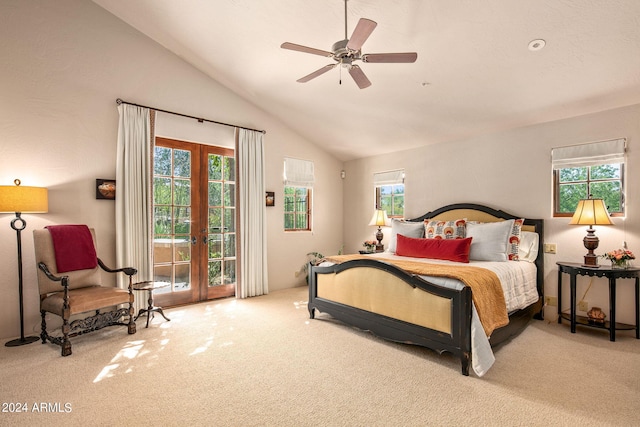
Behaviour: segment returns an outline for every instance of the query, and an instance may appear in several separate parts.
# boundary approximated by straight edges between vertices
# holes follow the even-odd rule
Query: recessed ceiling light
[[[528,45],[528,49],[531,51],[538,51],[544,48],[546,44],[545,40],[541,39],[535,39],[531,41],[530,41]]]

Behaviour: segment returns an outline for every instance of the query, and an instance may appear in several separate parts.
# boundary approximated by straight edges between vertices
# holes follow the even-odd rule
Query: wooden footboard
[[[427,347],[441,353],[447,351],[460,358],[464,375],[468,375],[471,356],[472,290],[468,287],[458,290],[441,287],[410,274],[392,265],[373,259],[346,261],[326,268],[309,265],[309,301],[308,306],[310,317],[314,319],[314,310],[324,312],[345,323],[373,333],[385,339]],[[538,301],[530,306],[509,314],[509,324],[493,331],[489,343],[494,346],[510,339],[524,329],[532,317],[543,319],[544,283],[544,256],[543,252],[544,220],[525,218],[522,230],[536,232],[539,237],[537,258],[536,256]],[[449,205],[427,213],[409,221],[422,222],[426,219],[451,220],[465,217],[468,221],[491,222],[522,218],[505,212],[481,205],[464,203]]]
[[[466,287],[460,290],[445,288],[428,282],[416,276],[411,275],[392,265],[374,260],[354,260],[326,267],[309,266],[309,297],[308,310],[312,319],[315,315],[314,310],[327,313],[337,319],[391,341],[418,345],[432,349],[440,353],[447,351],[460,358],[463,374],[468,376],[471,356],[471,340],[470,331],[472,306],[470,289]]]

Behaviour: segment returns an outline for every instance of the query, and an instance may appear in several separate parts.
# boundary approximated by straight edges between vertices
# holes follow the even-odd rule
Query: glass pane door
[[[231,150],[223,150],[216,147],[208,147],[207,160],[208,181],[207,212],[208,219],[207,224],[208,258],[207,262],[208,294],[209,298],[229,295],[231,290],[235,291],[236,277],[236,226],[235,191],[235,159]]]
[[[153,184],[154,280],[169,283],[167,287],[156,290],[154,294],[159,305],[169,306],[234,295],[235,289],[235,162],[232,150],[161,138],[157,138],[154,154],[154,175]]]

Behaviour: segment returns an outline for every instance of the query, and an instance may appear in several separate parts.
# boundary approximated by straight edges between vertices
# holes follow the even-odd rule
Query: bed
[[[309,295],[308,308],[311,320],[315,318],[315,311],[325,313],[342,322],[391,341],[422,346],[442,353],[447,351],[460,359],[462,374],[468,376],[470,365],[478,376],[485,375],[495,360],[492,349],[521,332],[532,318],[543,319],[544,273],[542,242],[544,222],[540,219],[525,218],[481,205],[463,203],[444,206],[412,220],[393,222],[388,252],[378,254],[329,257],[316,264],[309,264]],[[502,248],[494,253],[493,243],[502,241],[505,228],[509,228],[503,260]],[[483,284],[483,280],[495,282],[497,277],[498,284]],[[498,295],[497,287],[502,287],[503,296]],[[494,289],[486,296],[484,288]],[[511,289],[526,286],[524,291]],[[424,234],[420,237],[417,233],[422,229]],[[469,258],[465,261],[465,251]]]

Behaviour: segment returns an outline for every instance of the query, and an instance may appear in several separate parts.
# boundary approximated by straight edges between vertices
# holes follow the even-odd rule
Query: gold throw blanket
[[[462,266],[387,259],[377,259],[355,254],[353,255],[341,255],[326,257],[327,261],[338,263],[360,259],[372,259],[394,265],[408,273],[416,275],[455,278],[472,289],[472,298],[487,337],[497,328],[507,325],[509,322],[503,290],[498,277],[494,272],[484,268],[471,266]]]

